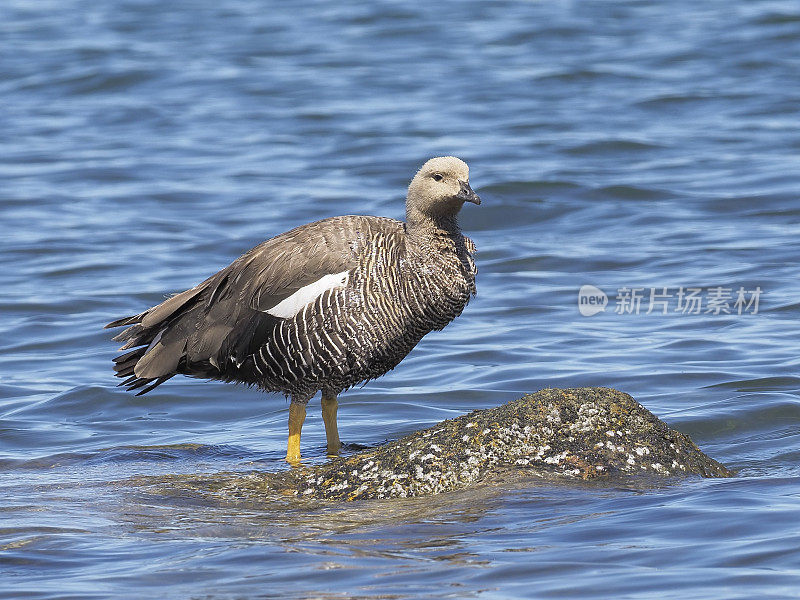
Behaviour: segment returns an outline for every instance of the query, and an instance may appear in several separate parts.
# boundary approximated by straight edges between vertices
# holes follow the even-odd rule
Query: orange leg
[[[325,427],[327,442],[327,452],[328,456],[337,455],[341,445],[338,432],[337,418],[338,402],[336,395],[328,396],[323,394],[321,403],[322,405],[322,414]]]
[[[289,412],[289,433],[287,447],[286,461],[295,466],[300,460],[300,441],[302,428],[306,415],[306,408],[305,404],[291,402]]]

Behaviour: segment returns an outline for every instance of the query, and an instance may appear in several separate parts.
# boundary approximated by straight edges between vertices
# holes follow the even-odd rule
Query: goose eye
[[[432,175],[432,177],[436,182],[442,181],[443,177],[443,175],[438,173],[436,173]]]

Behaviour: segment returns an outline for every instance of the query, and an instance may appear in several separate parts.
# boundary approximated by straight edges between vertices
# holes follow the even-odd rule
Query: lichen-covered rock
[[[671,429],[627,394],[608,388],[580,388],[576,389],[546,389],[493,409],[478,410],[373,449],[317,466],[268,475],[255,475],[263,489],[287,495],[338,500],[419,496],[459,489],[505,467],[519,468],[534,474],[590,479],[620,474],[648,473],[662,475],[696,474],[706,477],[725,477],[731,474],[724,466],[702,453],[689,437]]]

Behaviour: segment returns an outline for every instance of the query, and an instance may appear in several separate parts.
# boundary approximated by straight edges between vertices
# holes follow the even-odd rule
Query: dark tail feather
[[[115,364],[114,367],[116,377],[128,377],[134,374],[134,369],[137,362],[146,352],[147,347],[141,347],[113,359]]]
[[[140,347],[119,356],[114,359],[114,368],[116,377],[125,378],[123,382],[118,383],[118,387],[125,387],[129,392],[144,387],[136,396],[146,394],[175,375],[175,372],[155,378],[142,378],[137,376],[134,371],[136,364],[146,353],[148,347]]]
[[[104,326],[104,330],[105,329],[123,326],[132,325],[140,322],[144,315],[144,313],[141,314],[127,317],[116,320],[109,323]]]
[[[213,279],[213,277],[202,284],[166,300],[159,305],[139,314],[118,319],[107,324],[104,328],[127,327],[112,338],[115,341],[122,342],[121,351],[128,351],[114,359],[115,376],[125,380],[119,385],[131,391],[143,388],[137,395],[145,394],[169,379],[177,373],[180,361],[183,360],[186,342],[184,338],[192,331],[193,321],[181,324],[184,314],[195,306],[201,293]],[[139,375],[135,372],[138,364]]]
[[[112,338],[111,340],[126,343],[119,349],[124,350],[135,346],[148,344],[156,334],[156,330],[153,328],[148,329],[139,324],[133,324]]]
[[[149,392],[175,375],[174,372],[154,379],[146,378],[135,378],[135,380],[126,386],[127,391],[132,391],[141,388],[145,388],[136,394],[136,396],[140,396]]]
[[[138,348],[113,359],[115,363],[115,370],[119,371],[122,364],[130,361],[131,359],[135,363],[144,353],[145,348]]]
[[[136,396],[140,396],[145,394],[151,391],[175,375],[174,373],[166,375],[157,378],[150,386],[146,387],[136,394]],[[130,390],[129,391],[135,388],[131,387],[127,389]],[[154,381],[152,380],[146,380],[149,381]]]

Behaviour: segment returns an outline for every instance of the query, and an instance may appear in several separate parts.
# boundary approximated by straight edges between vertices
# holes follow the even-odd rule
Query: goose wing
[[[337,217],[305,225],[270,239],[252,249],[228,266],[195,287],[170,298],[140,314],[109,323],[106,327],[130,326],[113,339],[125,342],[121,349],[140,348],[116,358],[117,376],[129,378],[123,383],[134,389],[155,381],[146,391],[177,373],[206,377],[221,377],[228,358],[238,361],[258,350],[281,320],[291,316],[326,290],[346,283],[349,273],[358,263],[359,248],[369,239],[371,223],[364,217]]]

